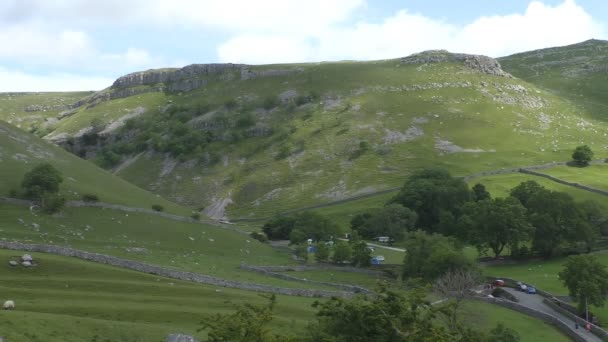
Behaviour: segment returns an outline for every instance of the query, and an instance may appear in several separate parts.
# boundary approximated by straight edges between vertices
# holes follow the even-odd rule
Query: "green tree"
[[[444,274],[450,271],[463,270],[473,270],[475,267],[475,263],[464,255],[461,247],[457,245],[455,240],[435,233],[429,234],[423,231],[410,232],[406,237],[404,246],[407,251],[404,260],[402,276],[405,279],[421,279],[426,282],[432,281]]]
[[[295,249],[294,253],[297,258],[302,261],[307,262],[309,257],[308,248],[308,246],[306,245],[297,245]]]
[[[358,241],[353,243],[352,252],[352,258],[351,262],[353,266],[358,267],[367,267],[371,265],[371,251],[367,245],[364,241]]]
[[[276,297],[273,295],[268,298],[268,304],[264,305],[245,304],[237,307],[235,312],[230,314],[218,314],[208,315],[201,323],[202,327],[197,331],[207,331],[207,338],[203,341],[210,342],[281,342],[296,341],[292,337],[275,334],[269,326],[274,317],[273,312],[276,302]]]
[[[329,260],[330,251],[328,247],[325,243],[326,242],[320,242],[316,244],[315,260],[318,262],[325,262]]]
[[[516,198],[526,207],[528,207],[528,203],[529,199],[541,191],[547,190],[535,181],[531,180],[521,183],[515,187],[511,189],[510,194],[511,196]]]
[[[351,220],[351,229],[358,232],[361,236],[367,239],[372,239],[379,236],[387,236],[392,238],[397,241],[401,241],[407,231],[414,229],[417,218],[417,214],[408,208],[406,208],[399,204],[390,204],[385,207],[367,213],[363,213],[356,216]]]
[[[593,158],[594,154],[590,147],[587,145],[583,145],[581,146],[577,146],[572,155],[572,158],[575,163],[580,166],[587,166],[589,163]]]
[[[29,199],[37,201],[41,200],[43,195],[48,194],[54,194],[58,193],[60,184],[64,181],[59,171],[49,163],[42,163],[29,171],[24,175],[21,186],[25,191],[25,196]]]
[[[338,241],[335,245],[334,249],[333,260],[335,263],[342,264],[342,263],[350,261],[352,257],[352,250],[350,245],[346,242],[342,241]]]
[[[528,239],[532,231],[532,227],[529,223],[526,216],[526,208],[514,197],[503,198],[487,199],[476,202],[469,202],[463,208],[463,214],[469,217],[461,217],[461,222],[465,223],[459,225],[462,230],[466,230],[467,240],[476,246],[480,252],[485,252],[489,247],[497,258],[507,245],[516,250],[519,243]]]
[[[472,199],[475,201],[480,201],[488,199],[492,198],[491,197],[490,193],[488,192],[483,184],[479,183],[476,183],[472,188]]]
[[[505,326],[502,322],[499,322],[496,327],[491,330],[488,341],[497,342],[520,342],[520,336],[518,332]]]
[[[315,321],[306,331],[304,341],[309,342],[325,341],[330,342],[369,342],[434,341],[440,342],[455,341],[467,341],[474,342],[485,341],[485,336],[479,332],[473,331],[461,325],[454,329],[450,329],[438,321],[443,316],[444,308],[442,304],[432,305],[425,298],[425,293],[420,291],[410,291],[406,295],[382,289],[378,296],[359,297],[349,300],[334,298],[322,303],[318,302],[313,306],[319,308]]]
[[[438,228],[440,213],[444,210],[456,215],[458,209],[465,203],[470,200],[471,195],[468,186],[463,179],[453,177],[445,170],[437,168],[432,168],[428,169],[424,169],[413,174],[406,182],[401,190],[390,202],[400,204],[415,211],[418,216],[417,223],[417,227],[429,232],[437,232]]]
[[[58,194],[60,184],[64,181],[59,171],[50,164],[48,163],[43,163],[33,168],[25,174],[21,185],[24,190],[26,198],[32,200],[41,206],[44,211],[48,213],[54,213],[60,211],[65,202],[64,198]]]
[[[296,244],[301,243],[310,238],[316,241],[324,241],[339,234],[339,227],[332,221],[326,217],[316,213],[310,212],[305,212],[288,216],[277,216],[265,224],[262,229],[267,235],[270,240],[290,239],[292,244]]]
[[[600,307],[604,305],[606,293],[608,295],[608,272],[603,264],[593,255],[578,255],[576,256],[570,256],[566,262],[563,269],[559,274],[559,278],[568,289],[571,297],[578,301],[580,310],[585,309],[587,321],[588,319],[588,303]]]

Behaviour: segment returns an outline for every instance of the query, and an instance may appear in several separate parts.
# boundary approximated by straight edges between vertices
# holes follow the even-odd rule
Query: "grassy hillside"
[[[555,93],[578,104],[580,109],[589,113],[595,118],[603,121],[607,120],[608,99],[606,95],[608,91],[608,41],[596,40],[589,40],[584,42],[567,46],[525,52],[506,57],[500,59],[503,68],[515,76]]]
[[[12,268],[4,261],[22,254],[14,251],[0,250],[0,257],[3,261],[0,271],[2,298],[15,300],[17,307],[15,311],[0,311],[0,335],[10,341],[164,341],[168,334],[177,332],[199,335],[196,331],[204,314],[227,312],[233,309],[233,305],[245,303],[262,303],[264,299],[252,292],[218,288],[158,277],[64,257],[38,253],[32,254],[40,266],[33,268]],[[312,318],[314,310],[311,305],[315,300],[295,297],[278,296],[277,319],[273,328],[285,331],[297,331],[304,328],[307,321]]]
[[[236,304],[249,303],[261,303],[265,300],[255,293],[194,284],[138,273],[65,257],[34,253],[33,257],[41,265],[35,269],[11,268],[5,262],[0,268],[0,289],[4,297],[14,300],[18,308],[14,311],[0,311],[1,334],[6,340],[18,342],[53,341],[164,341],[168,334],[178,332],[201,336],[197,331],[204,314],[230,312]],[[499,321],[518,331],[522,336],[522,341],[567,341],[564,337],[551,327],[537,320],[510,310],[487,304],[472,302],[467,304],[466,314],[469,322],[478,328],[491,330]],[[276,318],[271,327],[280,331],[294,333],[305,330],[307,321],[312,320],[315,310],[311,305],[317,299],[277,296]],[[3,250],[0,254],[1,259],[7,260],[21,253]]]
[[[221,216],[226,208],[230,217],[259,217],[294,208],[337,200],[401,185],[411,170],[430,165],[445,166],[457,175],[508,167],[530,165],[568,159],[574,147],[583,143],[590,144],[600,158],[608,125],[592,112],[539,87],[504,74],[497,65],[478,57],[461,58],[440,50],[397,60],[246,67],[247,72],[234,66],[218,72],[204,75],[204,86],[188,91],[169,91],[171,83],[129,86],[127,80],[101,94],[121,94],[131,91],[135,95],[98,102],[79,108],[74,115],[58,122],[47,138],[78,136],[84,132],[95,135],[94,141],[78,142],[71,147],[73,151],[114,166],[118,175],[138,185],[175,201],[197,207],[205,207],[210,215]],[[165,92],[152,91],[164,85]]]
[[[150,208],[152,204],[160,204],[169,212],[188,216],[192,211],[140,188],[98,167],[87,161],[81,159],[50,143],[25,132],[0,120],[0,196],[6,196],[12,190],[20,190],[20,186],[23,175],[38,163],[49,162],[62,173],[64,180],[61,186],[61,193],[68,199],[80,199],[82,194],[96,194],[101,201],[136,207]]]

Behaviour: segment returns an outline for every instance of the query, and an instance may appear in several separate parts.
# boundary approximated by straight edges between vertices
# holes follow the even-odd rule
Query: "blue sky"
[[[608,6],[604,0],[344,0],[84,0],[1,0],[0,5],[0,91],[98,90],[109,86],[115,78],[130,72],[161,67],[178,67],[194,63],[232,62],[257,64],[394,58],[429,49],[446,49],[451,51],[481,54],[497,57],[533,49],[570,44],[592,38],[607,39]]]

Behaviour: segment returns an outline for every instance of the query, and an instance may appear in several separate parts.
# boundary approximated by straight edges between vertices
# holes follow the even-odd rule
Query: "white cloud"
[[[59,1],[37,0],[4,0],[0,5],[0,19],[25,21],[30,20],[47,20],[51,18],[56,21],[67,20],[74,23],[103,24],[110,22],[121,25],[145,24],[149,25],[182,26],[186,25],[218,29],[228,31],[256,31],[260,30],[290,32],[313,32],[348,18],[353,11],[364,6],[366,0],[309,0],[305,1],[295,0],[265,0],[261,1],[245,0],[108,0],[101,1],[93,0],[63,0]]]
[[[531,2],[525,12],[502,16],[481,17],[466,25],[457,26],[419,14],[413,14],[404,9],[378,23],[360,22],[350,27],[329,27],[321,32],[310,34],[260,34],[256,35],[246,34],[236,35],[218,47],[218,58],[225,62],[236,61],[250,63],[298,62],[323,60],[352,59],[366,60],[373,59],[394,58],[429,49],[447,49],[451,51],[481,54],[497,57],[519,52],[551,46],[567,45],[588,39],[606,37],[605,28],[573,0],[566,0],[559,5],[550,6],[538,1]],[[273,45],[273,41],[281,44]]]
[[[30,74],[17,71],[13,71],[0,68],[0,92],[25,92],[48,91],[71,91],[94,90],[101,90],[111,85],[114,80],[112,78],[100,77],[92,77],[69,74],[60,74],[38,75]]]

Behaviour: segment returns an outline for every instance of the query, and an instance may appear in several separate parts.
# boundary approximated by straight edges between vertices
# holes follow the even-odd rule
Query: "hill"
[[[61,186],[61,193],[69,200],[79,200],[83,194],[96,194],[101,201],[135,207],[150,208],[152,204],[162,205],[167,211],[178,214],[189,215],[191,211],[140,188],[52,144],[25,132],[5,122],[0,121],[0,194],[5,197],[12,190],[19,190],[23,174],[41,162],[49,162],[53,165],[62,173],[64,180]]]
[[[179,69],[150,70],[120,77],[110,88],[80,100],[81,105],[56,123],[44,137],[58,143],[76,154],[95,160],[131,182],[176,202],[195,207],[204,207],[211,216],[249,217],[269,216],[278,211],[324,203],[400,186],[412,170],[429,165],[444,166],[458,176],[490,170],[568,160],[574,147],[583,143],[591,145],[599,155],[608,126],[591,111],[542,88],[512,76],[503,70],[497,61],[487,57],[430,51],[399,59],[378,61],[256,66],[226,64],[194,65]]]
[[[499,59],[504,68],[515,76],[548,90],[578,104],[581,109],[591,114],[598,120],[607,120],[606,111],[608,104],[608,99],[605,95],[608,91],[608,41],[592,39],[587,41],[572,45],[538,50],[516,54]]]

